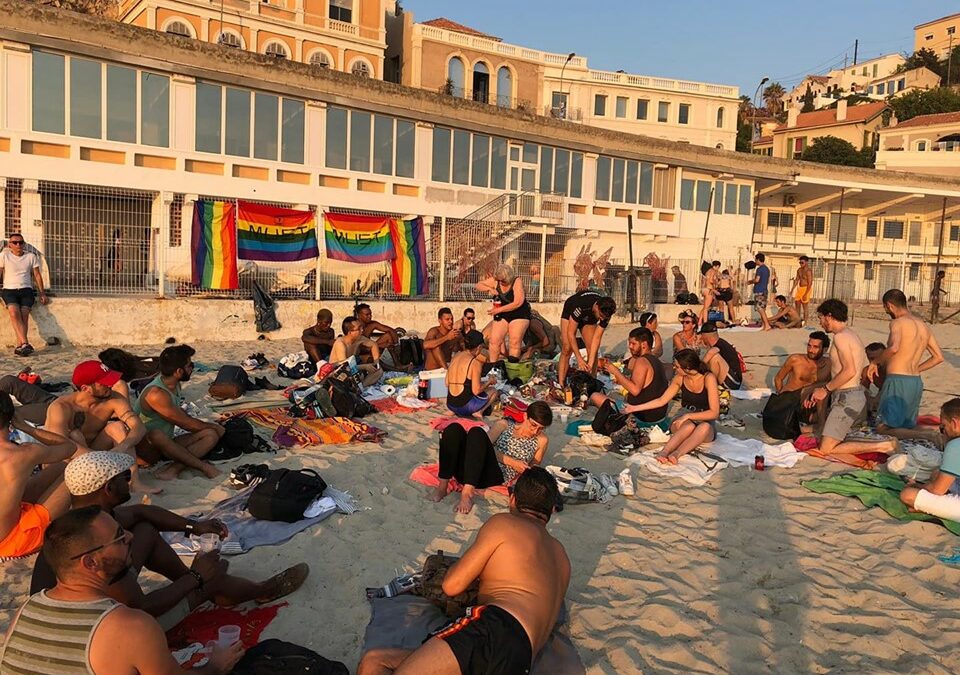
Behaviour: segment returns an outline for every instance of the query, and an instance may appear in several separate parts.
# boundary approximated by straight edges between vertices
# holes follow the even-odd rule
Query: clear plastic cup
[[[205,533],[199,536],[200,544],[200,549],[201,553],[205,553],[213,551],[219,550],[220,546],[220,539],[218,534],[214,533]]]
[[[570,413],[565,412],[561,412],[560,415],[560,419],[562,424],[566,424],[568,422],[569,414]]]
[[[240,638],[240,627],[236,625],[226,625],[220,627],[218,633],[218,642],[220,647],[226,648],[238,642]]]

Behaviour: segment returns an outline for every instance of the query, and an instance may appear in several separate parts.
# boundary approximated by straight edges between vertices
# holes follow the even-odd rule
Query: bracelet
[[[184,533],[191,536],[194,532],[198,523],[193,519],[188,519],[186,524],[184,528]]]
[[[193,576],[197,583],[197,589],[202,591],[204,584],[202,576],[197,571],[192,569],[186,570]]]

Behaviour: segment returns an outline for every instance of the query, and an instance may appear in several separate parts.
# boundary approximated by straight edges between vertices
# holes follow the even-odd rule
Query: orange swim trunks
[[[51,520],[48,510],[43,505],[22,502],[19,521],[0,543],[0,558],[14,558],[28,555],[40,549],[43,543],[44,533]]]
[[[794,299],[802,304],[809,304],[812,294],[812,287],[798,286],[794,293]]]

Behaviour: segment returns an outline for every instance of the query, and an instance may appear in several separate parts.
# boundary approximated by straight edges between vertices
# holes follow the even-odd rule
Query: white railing
[[[590,81],[614,84],[632,85],[647,88],[722,96],[733,98],[737,96],[739,91],[737,87],[670,79],[652,77],[616,72],[597,70],[589,70],[586,75]],[[567,75],[567,79],[573,81],[578,79],[575,72]]]
[[[562,65],[567,62],[568,55],[551,53],[530,49],[509,44],[493,39],[470,35],[423,24],[415,24],[414,29],[423,37],[462,46],[467,46],[478,49],[553,65]],[[586,68],[586,57],[575,57],[569,61],[568,68]]]

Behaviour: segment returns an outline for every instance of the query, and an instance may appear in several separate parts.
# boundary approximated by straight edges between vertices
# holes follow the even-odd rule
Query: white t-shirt
[[[40,268],[40,262],[38,257],[35,253],[27,252],[20,256],[13,254],[10,249],[6,248],[0,251],[0,268],[3,272],[3,289],[9,290],[27,288],[33,288],[32,270]]]

